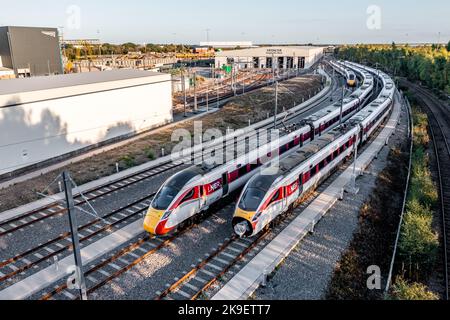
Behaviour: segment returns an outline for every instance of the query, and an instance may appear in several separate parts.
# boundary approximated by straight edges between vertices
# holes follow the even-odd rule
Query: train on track
[[[313,190],[337,168],[339,164],[352,155],[357,147],[366,143],[375,131],[389,116],[393,106],[395,86],[390,77],[382,73],[383,89],[379,97],[368,106],[351,118],[345,125],[335,129],[290,155],[280,161],[278,168],[273,174],[260,173],[251,178],[244,188],[237,205],[233,219],[233,227],[235,234],[241,237],[251,237],[258,234],[279,216],[293,208],[296,203],[312,190]]]
[[[342,121],[346,121],[362,108],[370,97],[374,88],[374,80],[372,74],[358,66],[351,67],[363,77],[363,85],[350,96],[343,101],[332,105],[300,122],[293,130],[280,138],[276,146],[272,143],[256,148],[249,153],[236,158],[232,161],[222,165],[205,165],[193,166],[178,173],[165,182],[156,195],[152,202],[144,220],[144,229],[153,235],[162,236],[182,227],[193,217],[209,209],[211,205],[242,187],[264,167],[266,160],[288,155],[316,140],[340,124],[342,110]]]
[[[357,77],[354,71],[350,70],[345,64],[343,66],[334,62],[330,61],[330,65],[339,73],[346,79],[347,86],[353,88],[357,87]]]

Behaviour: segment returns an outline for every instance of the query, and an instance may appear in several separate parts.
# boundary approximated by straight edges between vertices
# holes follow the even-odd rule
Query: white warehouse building
[[[115,70],[111,71],[4,80],[0,84],[0,176],[9,173],[44,162],[63,158],[109,142],[169,123],[173,121],[172,106],[171,75],[135,70]]]
[[[238,50],[225,51],[216,53],[215,62],[216,68],[221,68],[225,65],[234,65],[239,69],[262,68],[289,69],[308,69],[323,56],[325,48],[321,47],[305,46],[278,46],[274,47],[263,47]]]

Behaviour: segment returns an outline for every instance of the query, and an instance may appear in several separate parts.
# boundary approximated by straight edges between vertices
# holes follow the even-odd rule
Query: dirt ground
[[[117,148],[96,156],[67,166],[28,181],[20,183],[0,191],[0,212],[11,209],[41,198],[35,192],[42,192],[55,178],[61,171],[68,170],[77,184],[81,185],[115,173],[115,166],[118,162],[122,170],[146,163],[159,157],[163,147],[168,155],[175,144],[170,142],[173,130],[180,129],[186,129],[193,133],[194,129],[193,121],[187,121],[169,129],[161,130],[154,134],[149,135],[128,145]],[[268,115],[273,117],[274,87],[269,88],[263,88],[231,100],[220,111],[196,119],[196,121],[203,121],[203,129],[216,128],[225,133],[227,128],[236,129],[247,126],[249,119],[254,123],[266,119]],[[320,77],[311,75],[292,79],[281,83],[279,87],[279,113],[284,109],[288,110],[317,93],[321,86]],[[49,190],[55,192],[56,188]]]

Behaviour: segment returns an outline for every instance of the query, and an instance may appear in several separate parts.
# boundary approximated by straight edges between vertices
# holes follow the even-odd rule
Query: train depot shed
[[[0,89],[0,133],[0,175],[12,172],[44,162],[60,159],[70,155],[75,155],[87,149],[172,122],[172,92],[170,75],[136,70],[116,70],[110,71],[3,80]]]
[[[217,52],[215,58],[215,62],[216,68],[221,68],[228,65],[233,65],[239,69],[262,69],[266,68],[285,69],[308,69],[323,56],[325,48],[321,47],[305,46],[278,46],[274,47],[263,47]]]

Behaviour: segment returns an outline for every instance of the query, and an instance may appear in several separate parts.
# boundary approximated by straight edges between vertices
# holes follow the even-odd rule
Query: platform
[[[308,233],[314,230],[314,226],[319,222],[341,197],[345,188],[351,180],[353,175],[353,166],[351,166],[342,174],[287,227],[219,291],[211,300],[246,300],[256,291],[266,276],[272,273],[282,262],[299,244]],[[398,123],[401,111],[401,104],[397,93],[393,112],[388,122],[383,130],[367,149],[358,157],[356,165],[357,172],[364,172],[369,165],[382,149],[395,131]]]

